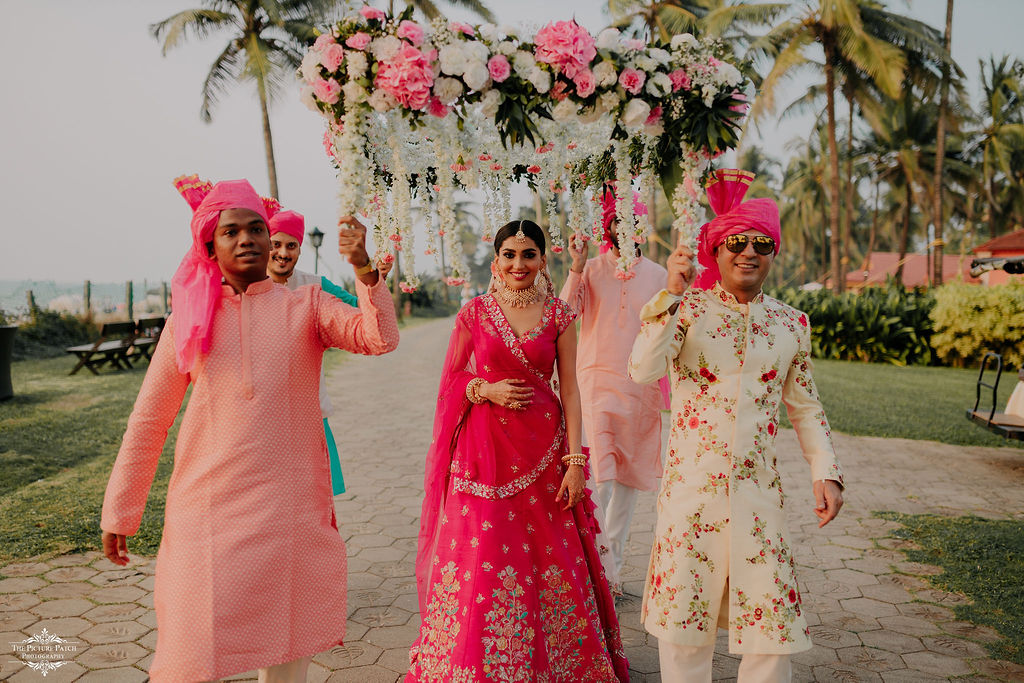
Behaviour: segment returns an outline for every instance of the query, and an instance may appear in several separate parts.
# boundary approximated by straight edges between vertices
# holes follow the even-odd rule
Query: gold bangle
[[[367,274],[371,272],[376,269],[372,259],[365,264],[365,265],[361,267],[355,268],[354,272],[357,277]]]
[[[483,404],[487,399],[479,395],[479,389],[485,382],[484,378],[476,377],[467,383],[466,392],[467,397],[473,404]]]
[[[585,466],[588,460],[587,454],[579,453],[571,453],[561,457],[562,462],[568,466],[577,465],[581,467]]]

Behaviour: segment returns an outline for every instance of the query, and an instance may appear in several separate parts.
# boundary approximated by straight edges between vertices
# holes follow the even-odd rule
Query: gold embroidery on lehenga
[[[417,660],[422,679],[426,681],[443,680],[449,679],[451,666],[449,655],[455,648],[460,629],[460,623],[456,616],[459,610],[458,594],[460,585],[456,577],[457,569],[454,562],[450,562],[440,570],[440,580],[433,585],[433,594],[424,617],[421,639]]]
[[[535,632],[527,623],[528,613],[522,599],[525,592],[519,582],[515,569],[509,565],[498,574],[502,585],[492,592],[492,609],[485,614],[483,671],[487,679],[504,682],[531,681],[535,678],[532,672],[533,643]]]

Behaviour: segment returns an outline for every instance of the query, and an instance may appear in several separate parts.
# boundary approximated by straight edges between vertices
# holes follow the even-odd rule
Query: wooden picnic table
[[[78,362],[69,374],[74,375],[84,366],[95,375],[99,374],[97,370],[107,364],[118,369],[132,368],[132,362],[144,358],[148,361],[163,328],[166,319],[159,317],[142,319],[138,321],[107,322],[102,325],[100,336],[94,343],[68,347],[65,351],[78,357]]]

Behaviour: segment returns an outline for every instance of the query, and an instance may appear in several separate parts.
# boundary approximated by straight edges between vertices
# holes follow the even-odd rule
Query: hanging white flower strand
[[[629,280],[636,276],[631,267],[635,260],[635,255],[632,249],[626,247],[631,244],[635,228],[632,182],[631,162],[628,143],[617,140],[612,150],[616,168],[616,185],[615,189],[617,222],[616,231],[620,247],[617,265],[616,277],[622,280]]]

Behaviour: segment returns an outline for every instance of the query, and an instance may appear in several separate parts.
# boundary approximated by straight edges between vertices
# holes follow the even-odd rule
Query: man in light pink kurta
[[[621,592],[621,572],[630,523],[639,491],[655,491],[662,471],[660,452],[662,394],[657,385],[639,385],[628,377],[627,364],[631,348],[640,328],[639,312],[645,303],[664,286],[666,270],[640,254],[632,269],[633,277],[627,280],[616,278],[617,241],[615,233],[614,202],[613,197],[605,205],[605,239],[601,254],[586,261],[586,246],[574,235],[570,243],[571,269],[560,296],[574,308],[581,322],[577,359],[577,374],[582,398],[584,433],[589,446],[604,540],[609,550],[602,555],[604,567],[614,592]],[[635,200],[635,210],[646,212],[646,206]]]
[[[124,538],[137,532],[165,438],[190,384],[193,390],[177,438],[173,472],[167,495],[164,530],[157,561],[154,601],[159,639],[150,672],[152,681],[207,681],[242,672],[303,660],[340,642],[346,629],[346,549],[337,529],[318,393],[322,353],[330,346],[366,354],[383,354],[397,347],[398,333],[392,300],[384,282],[357,282],[358,310],[313,287],[292,292],[265,277],[266,255],[262,256],[263,279],[243,288],[222,284],[210,301],[209,319],[184,305],[189,289],[175,305],[142,386],[108,485],[101,523],[107,555],[120,563],[126,560]],[[187,322],[208,333],[207,348],[188,360],[178,352],[179,325]],[[240,260],[259,261],[246,253],[260,251],[262,246],[240,243]],[[199,282],[198,264],[181,281]],[[266,428],[271,421],[291,427],[285,432]],[[257,218],[267,219],[255,206],[242,204]],[[112,553],[107,541],[116,536],[120,552]],[[201,247],[207,235],[193,235]]]

